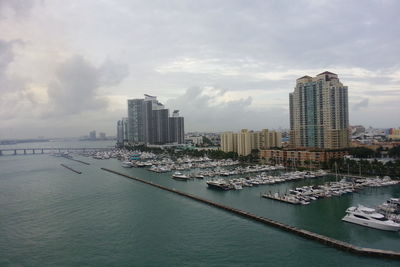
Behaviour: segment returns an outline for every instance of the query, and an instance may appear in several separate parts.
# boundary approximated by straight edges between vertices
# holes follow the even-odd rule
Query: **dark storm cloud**
[[[124,79],[128,74],[127,66],[118,64],[111,61],[107,61],[99,67],[95,67],[83,57],[79,55],[75,55],[60,65],[56,73],[56,78],[48,87],[48,91],[49,103],[51,107],[50,111],[46,112],[45,116],[61,116],[81,113],[82,111],[91,110],[98,110],[106,108],[108,104],[106,98],[98,96],[98,89],[103,86],[111,86],[116,85]]]

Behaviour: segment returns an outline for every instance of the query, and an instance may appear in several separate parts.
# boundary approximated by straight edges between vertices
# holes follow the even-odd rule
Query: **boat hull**
[[[223,186],[215,184],[209,183],[207,183],[208,187],[212,189],[220,190],[225,191],[229,190],[231,189],[227,186]]]
[[[186,181],[190,179],[189,177],[182,177],[176,176],[172,176],[173,179],[181,181]]]
[[[348,222],[356,224],[363,226],[381,230],[390,231],[398,231],[400,230],[400,226],[380,224],[373,221],[369,221],[361,219],[358,218],[351,215],[347,215],[341,220]]]

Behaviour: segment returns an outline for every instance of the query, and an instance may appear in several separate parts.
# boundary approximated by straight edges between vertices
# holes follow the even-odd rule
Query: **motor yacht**
[[[175,172],[172,176],[172,178],[177,179],[175,180],[188,181],[186,180],[192,179],[186,175],[181,173],[182,172]]]
[[[129,161],[126,161],[122,162],[121,166],[126,168],[130,168],[133,167],[133,164]]]
[[[342,218],[342,220],[348,222],[368,227],[382,230],[391,231],[400,231],[400,224],[388,219],[382,214],[379,213],[374,209],[359,205],[356,207],[349,207],[346,211],[346,216]]]

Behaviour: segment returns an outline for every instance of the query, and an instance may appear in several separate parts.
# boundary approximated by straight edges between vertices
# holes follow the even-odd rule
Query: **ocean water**
[[[120,167],[120,162],[114,159],[100,160],[77,157],[92,164],[87,166],[67,159],[43,155],[0,156],[0,266],[222,266],[399,266],[398,261],[352,255],[252,221],[180,196],[100,170],[100,167],[106,167],[187,192],[289,224],[362,246],[385,249],[400,250],[400,233],[390,233],[341,222],[346,207],[356,204],[377,205],[390,197],[400,197],[400,186],[364,190],[355,194],[315,201],[307,206],[294,206],[261,198],[260,193],[266,191],[284,191],[289,188],[309,183],[314,183],[318,180],[248,188],[238,191],[223,192],[207,189],[205,181],[199,180],[185,182],[172,180],[169,174],[155,174],[142,169],[127,169]],[[80,175],[62,167],[61,163],[80,171]]]

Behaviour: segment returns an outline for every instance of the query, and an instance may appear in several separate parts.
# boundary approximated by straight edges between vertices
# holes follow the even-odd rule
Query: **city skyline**
[[[126,99],[135,99],[146,93],[157,96],[167,106],[177,108],[184,114],[186,131],[210,131],[217,132],[267,128],[272,129],[289,129],[289,106],[287,94],[292,92],[297,78],[329,71],[338,74],[341,80],[349,89],[349,124],[388,128],[400,126],[396,115],[399,111],[400,92],[399,37],[396,33],[400,25],[400,19],[396,12],[400,7],[399,1],[367,1],[360,5],[359,1],[302,1],[290,2],[254,1],[250,4],[238,1],[209,1],[193,2],[173,1],[169,3],[120,1],[71,1],[67,3],[28,0],[24,1],[1,1],[0,6],[0,117],[0,139],[12,138],[81,136],[94,129],[116,136],[115,122],[126,115]]]

